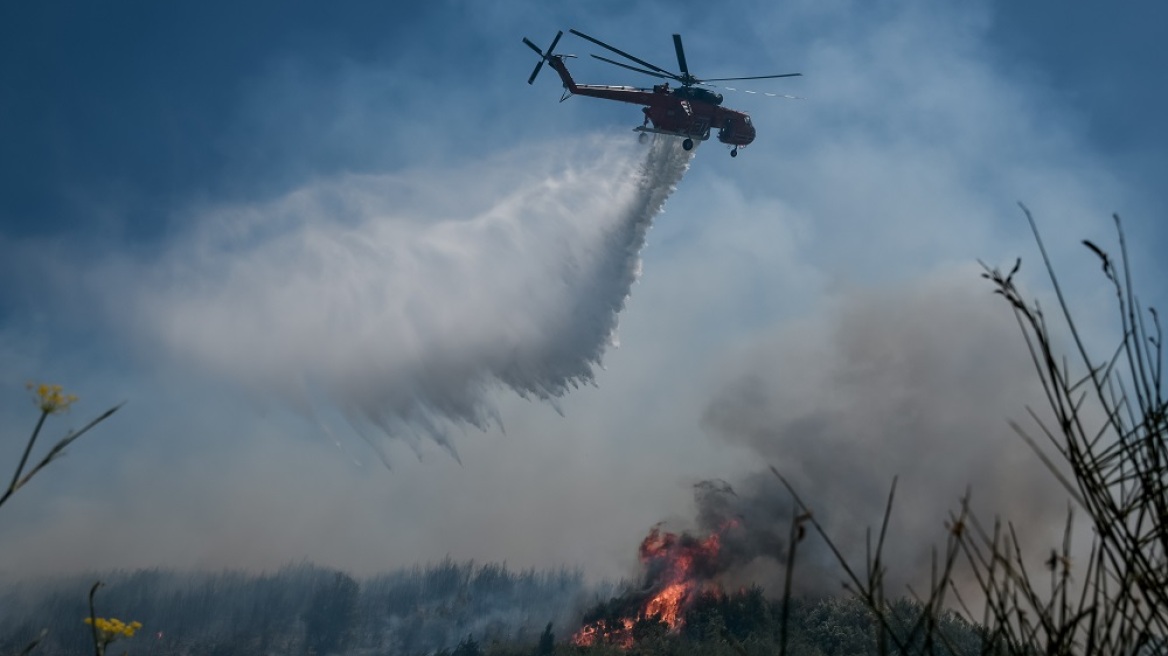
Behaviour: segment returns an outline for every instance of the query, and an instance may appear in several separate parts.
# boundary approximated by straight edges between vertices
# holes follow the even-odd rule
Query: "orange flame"
[[[738,523],[730,521],[725,527],[702,540],[661,530],[660,526],[654,526],[639,547],[639,556],[648,576],[651,595],[632,616],[620,618],[618,626],[611,626],[601,620],[586,625],[573,636],[572,643],[578,646],[592,646],[598,644],[609,644],[627,649],[634,645],[633,629],[639,620],[654,620],[662,623],[675,632],[683,628],[685,610],[698,594],[711,589],[718,590],[718,585],[705,578],[714,572],[721,545],[721,534]]]

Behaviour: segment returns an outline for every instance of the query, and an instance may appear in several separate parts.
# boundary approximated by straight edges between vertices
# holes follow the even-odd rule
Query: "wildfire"
[[[680,534],[662,530],[660,526],[654,526],[639,547],[639,558],[645,573],[646,584],[642,592],[633,594],[640,603],[628,603],[628,612],[614,617],[601,617],[589,622],[573,636],[572,642],[579,646],[590,646],[602,643],[627,648],[633,646],[635,629],[639,623],[656,622],[663,624],[671,631],[678,631],[683,627],[685,611],[693,600],[702,592],[720,589],[712,577],[716,574],[722,534],[737,524],[730,522],[720,530],[702,539],[684,533]]]
[[[591,646],[602,643],[614,645],[627,650],[634,645],[633,631],[636,621],[627,618],[621,620],[618,626],[612,627],[606,626],[603,621],[594,622],[580,629],[572,638],[573,644],[577,646]]]

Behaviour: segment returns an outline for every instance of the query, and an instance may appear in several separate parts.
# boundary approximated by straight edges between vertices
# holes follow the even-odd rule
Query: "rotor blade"
[[[534,69],[528,80],[528,84],[532,84],[541,70],[544,64],[545,59],[541,59],[537,64]]]
[[[523,42],[532,49],[543,58],[544,54],[532,41],[531,42],[528,38],[524,37]]]
[[[549,47],[546,52],[546,56],[551,56],[563,33],[562,31],[558,31],[556,36],[554,37],[553,41]]]
[[[716,78],[703,78],[701,82],[714,81],[748,80],[759,79],[767,79],[793,77],[802,76],[802,73],[791,73],[789,74],[784,74],[760,76],[740,77]]]
[[[649,63],[634,56],[580,32],[574,29],[568,31],[573,34],[620,55],[645,67],[676,78],[677,76],[666,70]]]
[[[681,36],[678,34],[672,34],[680,70],[683,76],[689,76],[689,71],[686,60],[682,44]]]
[[[666,75],[652,71],[635,67],[619,62],[597,55],[593,54],[592,57],[623,68],[645,74],[664,79],[678,79],[672,75]]]

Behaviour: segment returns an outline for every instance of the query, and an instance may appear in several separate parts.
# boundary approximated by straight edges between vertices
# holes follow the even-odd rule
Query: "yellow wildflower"
[[[44,414],[56,414],[65,412],[78,399],[75,395],[63,393],[62,386],[53,384],[42,383],[36,384],[30,382],[25,385],[33,393],[34,402]]]
[[[84,623],[88,625],[95,626],[98,632],[98,643],[104,646],[117,639],[123,637],[129,638],[134,636],[135,634],[142,626],[141,622],[134,621],[126,623],[116,618],[88,618],[84,618]]]

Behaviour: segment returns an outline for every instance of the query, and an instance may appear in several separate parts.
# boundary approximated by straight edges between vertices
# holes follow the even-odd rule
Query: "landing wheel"
[[[687,151],[692,150],[694,146],[693,140],[687,137],[682,143],[683,149]]]
[[[639,143],[643,144],[647,142],[648,140],[648,136],[646,133],[642,132],[638,137],[638,139]]]
[[[735,148],[731,150],[730,155],[732,157],[737,157],[738,153],[738,152],[737,148]]]

